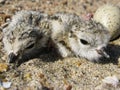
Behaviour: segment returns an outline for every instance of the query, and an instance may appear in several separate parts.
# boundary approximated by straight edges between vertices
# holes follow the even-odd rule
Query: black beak
[[[102,49],[96,49],[97,53],[101,55],[106,58],[110,58],[110,56],[106,53],[104,48],[100,48]]]
[[[14,53],[10,53],[8,56],[8,62],[10,63],[14,63],[17,58],[17,57]]]

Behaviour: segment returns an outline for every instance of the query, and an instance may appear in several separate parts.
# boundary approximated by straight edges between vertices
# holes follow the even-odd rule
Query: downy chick
[[[59,13],[55,15],[54,14],[55,19],[53,20],[52,21],[52,25],[53,27],[52,32],[53,32],[51,37],[55,44],[59,52],[62,57],[73,56],[82,57],[80,58],[85,58],[91,61],[99,62],[100,58],[104,57],[109,58],[109,56],[105,51],[105,49],[108,43],[110,38],[110,34],[109,33],[104,26],[99,23],[94,22],[96,21],[90,20],[86,21],[81,19],[81,18],[74,14],[71,14]]]
[[[20,11],[15,15],[13,16],[11,21],[3,30],[3,40],[4,48],[7,53],[9,62],[13,62],[17,59],[21,59],[25,58],[27,59],[31,58],[39,52],[40,52],[40,49],[46,47],[49,35],[50,35],[50,31],[49,26],[50,26],[48,22],[48,15],[40,12],[32,11]],[[43,30],[44,28],[44,32]]]

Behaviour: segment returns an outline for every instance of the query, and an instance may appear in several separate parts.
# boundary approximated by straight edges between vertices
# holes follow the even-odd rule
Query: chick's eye
[[[34,47],[34,43],[29,45],[25,48],[27,49],[30,49]]]
[[[85,45],[88,45],[89,44],[86,40],[82,39],[80,39],[80,42]]]

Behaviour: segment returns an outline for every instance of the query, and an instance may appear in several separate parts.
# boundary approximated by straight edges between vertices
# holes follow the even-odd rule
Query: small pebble
[[[5,63],[0,63],[0,72],[2,72],[7,71],[8,67],[9,66]]]
[[[113,87],[117,87],[120,83],[119,79],[115,76],[109,76],[107,77],[102,80],[104,84],[105,83],[109,85],[112,85]]]

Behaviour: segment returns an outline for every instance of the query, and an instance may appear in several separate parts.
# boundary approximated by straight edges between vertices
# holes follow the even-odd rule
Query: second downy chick
[[[52,28],[53,26],[52,32],[53,32],[51,37],[55,44],[59,52],[62,57],[73,56],[82,57],[80,58],[85,58],[91,61],[99,62],[100,58],[104,57],[109,58],[109,56],[106,52],[105,49],[109,41],[110,37],[109,33],[104,26],[99,23],[94,22],[96,21],[90,20],[86,21],[81,19],[81,18],[74,14],[62,13],[57,13],[59,14],[54,14],[56,15],[52,16],[56,18],[53,20],[52,21]],[[57,33],[54,32],[58,31],[57,32]],[[59,32],[61,33],[58,33]]]

